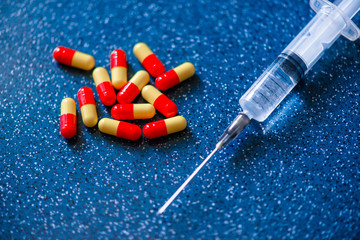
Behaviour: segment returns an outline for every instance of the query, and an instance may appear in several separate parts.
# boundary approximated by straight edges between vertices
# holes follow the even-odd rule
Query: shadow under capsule
[[[84,76],[88,78],[92,79],[92,73],[93,69],[89,70],[90,71],[83,70],[69,66],[56,62],[57,66],[64,71],[71,74],[71,75],[80,76]],[[94,70],[96,67],[95,65]]]
[[[128,82],[134,74],[134,72],[132,67],[128,62],[127,65],[127,74]]]
[[[176,97],[173,96],[180,96],[186,93],[188,93],[193,89],[198,86],[201,82],[199,76],[195,74],[195,75],[188,79],[169,89],[162,92],[171,99],[172,96],[175,100]],[[153,80],[151,84],[155,85]]]
[[[98,130],[98,132],[101,138],[105,141],[112,143],[117,144],[121,146],[125,146],[135,148],[142,148],[144,140],[142,135],[138,140],[133,141],[121,138],[107,134],[100,132],[100,130]]]
[[[148,139],[144,136],[143,135],[144,141],[144,142],[148,144],[150,146],[161,147],[165,147],[177,144],[179,143],[184,144],[189,143],[189,139],[193,139],[193,135],[191,129],[188,127],[182,131],[165,136],[153,139]],[[189,146],[187,145],[184,147],[186,148]]]

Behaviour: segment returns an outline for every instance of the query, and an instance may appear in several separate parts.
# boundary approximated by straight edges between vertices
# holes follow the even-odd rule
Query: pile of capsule
[[[103,133],[134,141],[140,139],[142,131],[146,138],[151,139],[160,137],[184,130],[187,125],[186,119],[181,116],[176,116],[178,110],[176,104],[157,89],[164,91],[180,83],[194,75],[195,69],[193,64],[186,62],[169,71],[165,72],[165,67],[158,58],[145,43],[139,43],[134,46],[133,51],[134,54],[146,70],[140,70],[127,82],[127,67],[126,54],[123,50],[117,49],[112,52],[110,56],[111,74],[111,80],[106,69],[102,67],[95,68],[92,73],[93,79],[101,102],[107,106],[112,106],[111,113],[113,119],[107,118],[102,118],[99,122],[97,114],[94,95],[92,88],[86,87],[81,87],[77,94],[83,123],[88,127],[95,127],[97,124],[99,129]],[[93,56],[71,49],[63,47],[57,47],[53,53],[53,57],[58,62],[73,67],[88,71],[93,69],[95,65],[95,61]],[[75,101],[71,98],[64,98],[61,103],[60,129],[62,137],[69,138],[74,137],[77,131],[76,108]],[[122,120],[150,119],[154,117],[157,110],[167,118],[146,124],[141,131],[139,126],[124,121]],[[141,93],[142,97],[149,103],[132,103],[135,98]],[[155,78],[155,86],[148,85],[150,77],[149,74]],[[118,90],[117,95],[115,90]]]

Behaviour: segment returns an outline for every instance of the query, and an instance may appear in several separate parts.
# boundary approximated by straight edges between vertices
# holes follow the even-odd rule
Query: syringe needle
[[[178,189],[166,202],[158,211],[157,213],[160,214],[164,212],[167,208],[180,193],[194,177],[210,159],[216,152],[217,150],[221,149],[230,142],[236,138],[245,127],[249,124],[250,120],[250,118],[244,113],[240,113],[233,121],[220,138],[219,142],[217,143],[215,148],[206,158],[195,170]]]
[[[193,178],[201,169],[210,159],[216,152],[219,148],[215,148],[207,157],[195,170],[186,180],[178,189],[166,202],[158,211],[157,213],[160,214],[162,214],[173,201],[187,185]]]

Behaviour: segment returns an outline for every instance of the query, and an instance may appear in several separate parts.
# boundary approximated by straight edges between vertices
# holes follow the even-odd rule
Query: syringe
[[[342,35],[352,41],[356,40],[360,34],[360,30],[351,20],[360,8],[360,0],[337,0],[333,3],[326,0],[310,0],[310,6],[317,13],[314,17],[268,68],[264,72],[250,88],[240,99],[240,105],[243,111],[236,117],[220,138],[215,148],[170,198],[158,211],[159,214],[163,213],[170,204],[217,151],[225,146],[237,137],[244,128],[250,123],[251,119],[261,122],[265,120],[303,77],[313,66],[330,46]]]

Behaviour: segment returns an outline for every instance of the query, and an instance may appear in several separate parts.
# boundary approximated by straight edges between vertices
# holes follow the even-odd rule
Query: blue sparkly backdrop
[[[341,37],[307,76],[264,123],[253,123],[241,137],[213,158],[163,215],[157,217],[156,212],[159,208],[213,148],[218,137],[239,111],[238,99],[262,72],[310,19],[314,14],[305,0],[180,1],[53,1],[4,1],[0,2],[0,111],[0,234],[2,239],[95,238],[106,239],[115,238],[128,239],[151,238],[174,239],[194,239],[272,238],[277,239],[360,238],[359,104],[360,44]],[[196,76],[165,93],[179,106],[179,113],[188,120],[188,128],[183,132],[152,141],[144,139],[132,142],[101,134],[96,128],[88,129],[81,123],[79,114],[78,135],[72,140],[64,140],[59,133],[60,102],[65,97],[75,97],[79,87],[88,86],[96,90],[90,73],[57,64],[52,58],[52,50],[60,44],[94,55],[97,66],[104,66],[109,70],[109,53],[116,48],[123,48],[128,55],[129,77],[142,68],[132,53],[132,46],[139,41],[146,42],[169,69],[185,61],[195,63]],[[109,108],[103,106],[95,95],[99,117],[110,117]],[[147,121],[135,121],[142,127]],[[162,119],[158,113],[154,120]]]

